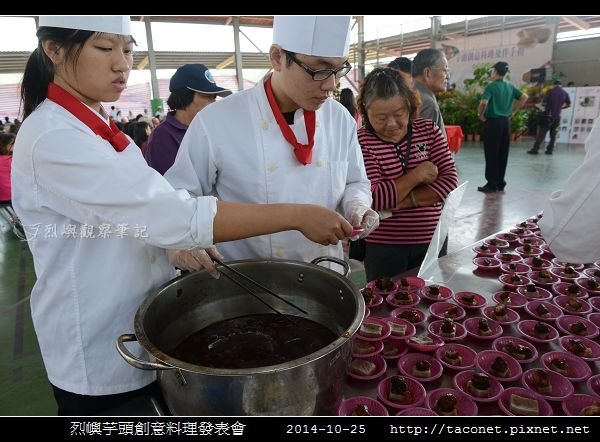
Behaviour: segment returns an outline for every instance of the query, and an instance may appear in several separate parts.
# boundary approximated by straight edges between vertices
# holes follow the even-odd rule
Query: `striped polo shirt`
[[[373,197],[373,209],[377,211],[388,210],[397,206],[396,187],[394,180],[403,175],[402,165],[395,148],[396,143],[385,141],[376,136],[371,130],[364,127],[357,132],[363,155],[367,174],[370,180]],[[413,123],[410,158],[407,167],[407,172],[426,160],[430,161],[438,167],[438,175],[435,181],[428,186],[439,195],[442,201],[457,187],[458,179],[455,164],[448,149],[448,145],[439,128],[430,120],[416,119]],[[431,240],[440,217],[443,204],[440,202],[433,205],[394,211],[391,217],[380,221],[380,226],[364,239],[369,243],[392,244],[428,244]],[[400,143],[401,155],[404,159],[407,143],[406,136]]]

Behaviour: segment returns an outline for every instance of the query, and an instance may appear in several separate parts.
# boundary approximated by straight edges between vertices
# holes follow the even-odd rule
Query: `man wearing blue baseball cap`
[[[171,93],[167,101],[171,110],[162,124],[155,128],[148,141],[144,155],[149,165],[163,175],[174,163],[180,145],[190,123],[198,112],[215,101],[217,96],[224,97],[231,95],[231,91],[217,86],[207,67],[202,64],[186,64],[177,69],[170,81],[169,88]]]

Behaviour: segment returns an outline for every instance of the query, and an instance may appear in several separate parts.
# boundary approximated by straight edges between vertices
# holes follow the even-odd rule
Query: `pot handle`
[[[175,367],[159,362],[151,362],[139,359],[132,355],[127,349],[124,344],[126,342],[133,342],[137,341],[137,337],[133,334],[124,334],[119,336],[116,342],[117,351],[118,351],[125,361],[134,367],[145,370],[170,370],[175,369]]]
[[[336,263],[344,267],[344,277],[348,277],[350,273],[350,265],[344,260],[338,258],[327,256],[324,256],[316,258],[310,263],[315,265],[321,262],[328,261]]]

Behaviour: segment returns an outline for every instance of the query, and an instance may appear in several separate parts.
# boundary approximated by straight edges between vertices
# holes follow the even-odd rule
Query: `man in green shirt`
[[[485,175],[487,182],[484,186],[478,187],[478,191],[485,193],[490,193],[504,190],[506,183],[504,179],[507,163],[510,144],[510,119],[529,97],[510,83],[503,80],[509,69],[508,63],[499,60],[493,67],[492,82],[485,87],[478,111],[480,120],[484,123],[484,152],[486,164]]]

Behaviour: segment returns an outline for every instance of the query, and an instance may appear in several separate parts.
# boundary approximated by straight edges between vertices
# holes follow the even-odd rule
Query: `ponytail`
[[[94,33],[93,31],[87,31],[49,27],[40,27],[37,33],[38,41],[38,46],[32,53],[27,62],[24,73],[21,88],[21,97],[24,119],[28,117],[47,96],[48,84],[54,80],[54,67],[53,63],[43,50],[42,43],[47,40],[55,41],[62,50],[64,50],[66,60],[72,61],[74,67],[83,45]]]
[[[54,68],[51,61],[44,52],[40,43],[30,56],[27,62],[24,73],[21,88],[21,97],[23,108],[24,120],[28,117],[47,96],[47,91],[49,83],[53,81],[54,75]]]

